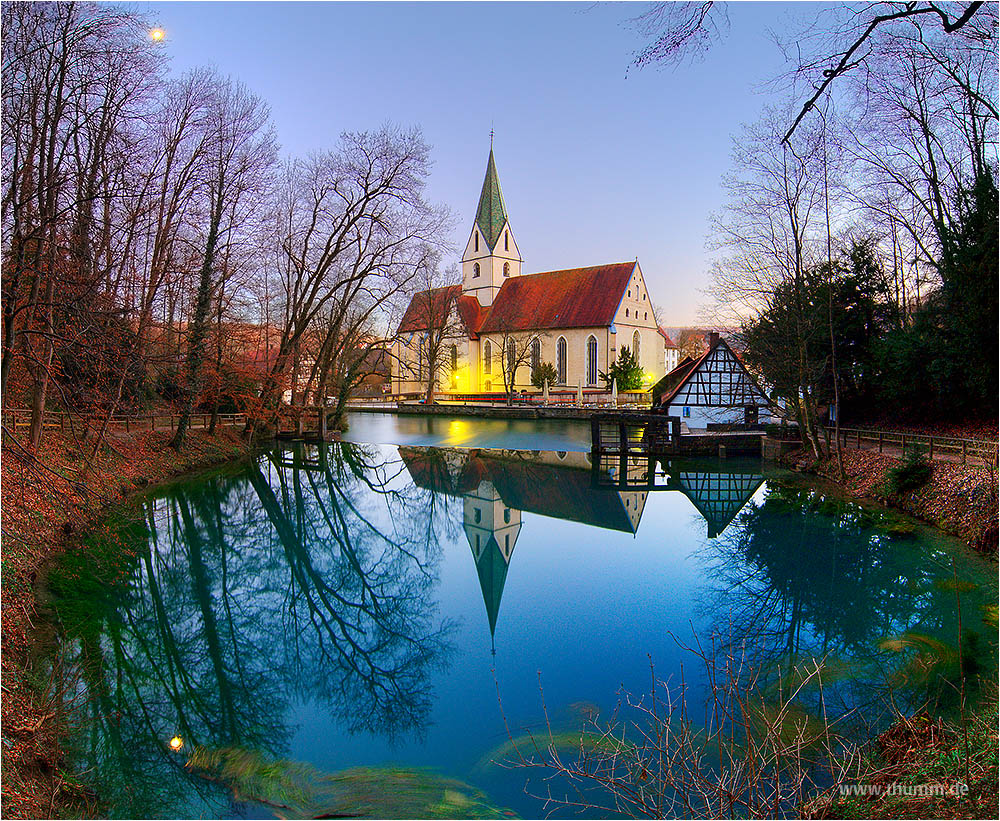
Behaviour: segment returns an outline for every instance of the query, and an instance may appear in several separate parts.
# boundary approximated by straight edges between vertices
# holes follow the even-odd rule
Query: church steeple
[[[473,294],[483,306],[491,305],[504,280],[520,274],[522,261],[511,230],[494,157],[491,134],[491,146],[484,180],[472,231],[462,259],[463,293]]]
[[[491,481],[483,478],[475,490],[465,494],[464,509],[464,529],[472,551],[486,608],[492,642],[495,632],[500,603],[510,561],[521,527],[521,511],[508,507]]]
[[[476,218],[476,223],[483,235],[489,249],[493,250],[508,219],[495,163],[494,154],[491,146],[486,173],[479,202]]]

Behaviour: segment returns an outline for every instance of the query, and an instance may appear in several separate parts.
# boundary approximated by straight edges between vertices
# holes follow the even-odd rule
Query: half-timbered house
[[[727,342],[716,332],[711,332],[708,350],[698,359],[687,358],[658,384],[653,392],[654,404],[672,416],[678,416],[689,428],[704,429],[713,424],[754,425],[770,422],[772,418],[769,401],[759,385]]]

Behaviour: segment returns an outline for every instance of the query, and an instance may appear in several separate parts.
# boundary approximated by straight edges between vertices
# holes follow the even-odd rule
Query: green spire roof
[[[477,563],[477,569],[489,621],[491,636],[494,635],[500,603],[509,564],[505,561],[496,539],[491,535]]]
[[[476,223],[482,232],[491,251],[496,245],[503,227],[507,221],[507,215],[491,146],[487,168],[476,217]]]

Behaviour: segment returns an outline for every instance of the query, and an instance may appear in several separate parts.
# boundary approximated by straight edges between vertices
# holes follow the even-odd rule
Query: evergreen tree
[[[607,387],[610,391],[613,380],[619,390],[637,390],[642,387],[643,371],[629,347],[624,346],[620,349],[618,358],[611,366],[608,372],[599,374],[605,382]]]

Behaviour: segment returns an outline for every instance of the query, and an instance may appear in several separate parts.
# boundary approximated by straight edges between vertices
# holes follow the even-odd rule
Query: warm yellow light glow
[[[467,391],[471,389],[471,377],[470,366],[467,364],[462,364],[457,369],[453,370],[451,375],[452,379],[452,389],[459,392]]]
[[[468,423],[462,420],[454,420],[449,423],[446,445],[459,446],[468,440],[470,436],[470,427]]]
[[[150,30],[149,35],[154,41],[158,42],[164,39],[165,33],[163,29],[159,28],[154,28]]]
[[[184,742],[182,738],[176,735],[172,737],[168,743],[169,746],[172,751],[177,752],[181,750],[184,746]]]

